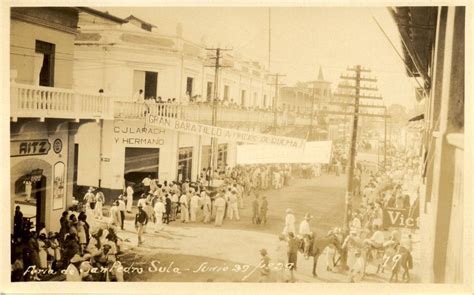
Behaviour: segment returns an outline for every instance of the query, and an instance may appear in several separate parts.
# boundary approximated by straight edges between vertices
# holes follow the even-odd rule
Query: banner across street
[[[219,139],[227,139],[242,142],[260,144],[268,144],[268,145],[285,147],[301,149],[304,148],[306,140],[302,139],[289,137],[276,136],[258,133],[249,132],[226,128],[196,123],[196,122],[185,121],[173,118],[151,115],[146,116],[146,124],[165,128],[180,132],[185,132],[205,136],[216,137]]]

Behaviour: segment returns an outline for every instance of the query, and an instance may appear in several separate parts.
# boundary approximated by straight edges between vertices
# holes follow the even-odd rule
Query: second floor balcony
[[[212,106],[208,104],[182,104],[137,102],[122,101],[111,97],[95,94],[82,93],[69,89],[36,86],[11,83],[11,118],[13,122],[20,118],[39,118],[43,120],[48,118],[59,119],[72,119],[76,120],[87,119],[102,119],[111,120],[115,119],[130,120],[144,120],[147,113],[155,115],[208,124],[212,124]],[[223,126],[249,126],[270,127],[274,125],[275,113],[269,110],[247,109],[218,105],[217,110],[217,124]],[[301,126],[310,125],[310,117],[288,112],[278,112],[276,118],[278,126]]]

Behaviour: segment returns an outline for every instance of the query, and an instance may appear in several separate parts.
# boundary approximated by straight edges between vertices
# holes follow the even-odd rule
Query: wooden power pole
[[[273,132],[275,135],[277,134],[278,120],[277,121],[278,113],[278,103],[279,91],[279,87],[284,85],[286,84],[279,83],[279,79],[280,77],[284,77],[287,75],[277,73],[275,74],[270,74],[267,76],[271,77],[275,77],[275,82],[268,85],[274,85],[275,87],[275,94],[273,102],[274,119],[273,122]]]
[[[214,86],[212,100],[212,126],[217,126],[217,114],[218,92],[219,73],[219,69],[225,67],[229,67],[221,65],[221,51],[228,51],[233,49],[211,48],[206,48],[206,50],[215,51],[215,57],[210,58],[215,60],[215,64],[209,67],[215,67]],[[211,171],[210,180],[213,180],[214,171],[217,167],[218,149],[218,143],[216,137],[211,137],[211,146],[210,169]]]
[[[378,96],[369,96],[361,94],[361,90],[366,91],[378,91],[376,87],[365,86],[361,85],[361,82],[374,82],[378,81],[374,78],[361,77],[363,72],[372,72],[368,69],[363,68],[359,65],[352,68],[348,68],[349,71],[355,72],[355,76],[343,75],[340,78],[344,80],[351,80],[355,82],[355,85],[339,85],[339,88],[344,88],[354,90],[354,94],[336,94],[336,96],[342,97],[346,97],[354,99],[354,104],[349,105],[354,107],[353,119],[352,134],[350,143],[349,160],[349,167],[347,175],[347,189],[346,194],[344,224],[345,228],[349,228],[350,215],[352,211],[352,201],[354,190],[354,173],[357,148],[358,125],[359,117],[366,115],[359,112],[361,107],[369,107],[368,105],[360,105],[360,99],[365,99],[382,100],[382,97]],[[370,114],[371,117],[385,117],[385,115]],[[382,106],[372,106],[371,107],[385,108]]]

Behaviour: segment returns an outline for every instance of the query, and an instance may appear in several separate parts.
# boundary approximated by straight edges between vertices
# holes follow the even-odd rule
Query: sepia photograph
[[[10,235],[9,266],[10,285],[39,286],[54,282],[101,282],[116,284],[124,282],[223,283],[336,284],[399,286],[427,284],[472,285],[472,252],[470,215],[472,203],[464,197],[465,158],[464,153],[466,58],[466,5],[374,5],[254,6],[149,6],[93,5],[55,5],[10,5],[5,11],[8,33],[4,45],[9,65],[3,66],[8,105],[4,110],[9,133],[4,134],[6,170],[4,196],[7,202],[3,245],[7,247],[6,234]]]

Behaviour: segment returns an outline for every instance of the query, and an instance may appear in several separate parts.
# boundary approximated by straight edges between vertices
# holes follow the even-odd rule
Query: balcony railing
[[[142,119],[149,113],[154,115],[177,118],[185,120],[210,124],[212,117],[212,107],[208,104],[191,104],[187,105],[171,104],[143,103],[124,101],[117,101],[110,97],[95,94],[80,93],[70,89],[26,85],[11,83],[11,118],[53,118],[76,119]],[[217,106],[217,119],[219,123],[234,123],[256,125],[272,126],[274,122],[274,113],[270,111],[256,110],[247,110],[233,107]],[[310,116],[304,116],[289,112],[278,112],[277,117],[278,126],[299,125],[310,125]]]
[[[174,104],[167,104],[145,103],[132,102],[122,101],[115,101],[113,110],[115,118],[126,119],[138,119],[145,118],[146,114],[149,113],[153,115],[160,116],[178,118],[180,117],[180,105]]]
[[[11,117],[16,118],[20,117],[33,118],[55,118],[78,119],[109,118],[113,117],[111,110],[111,98],[94,94],[89,94],[79,93],[69,89],[64,89],[52,87],[35,86],[11,83]]]

